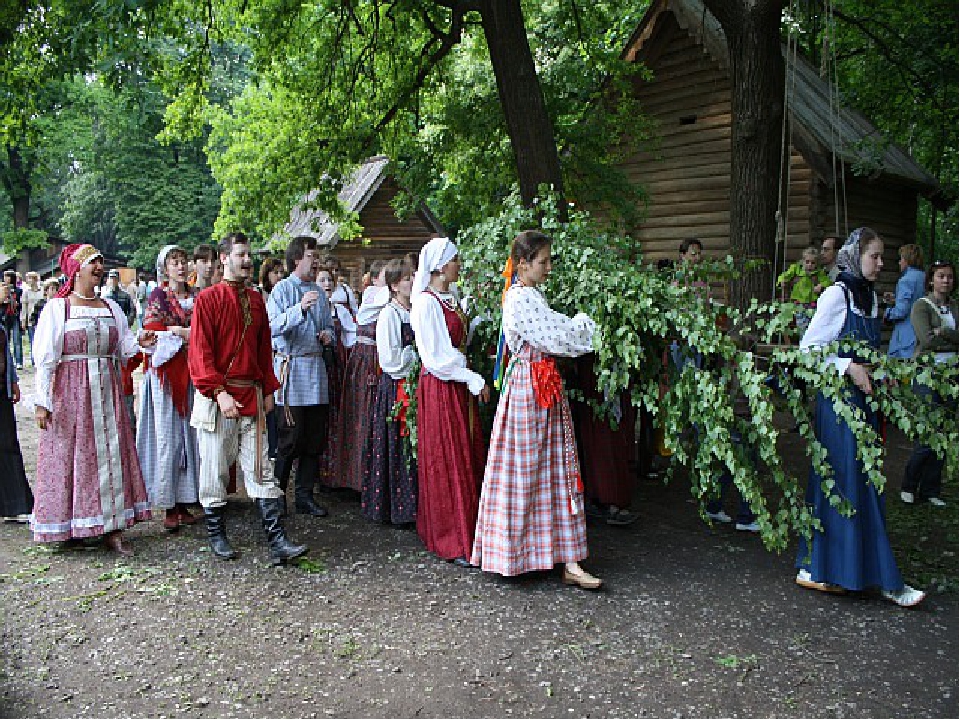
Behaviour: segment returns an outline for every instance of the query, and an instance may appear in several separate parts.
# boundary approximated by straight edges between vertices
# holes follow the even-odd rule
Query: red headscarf
[[[93,246],[89,244],[72,244],[65,247],[61,253],[59,263],[61,270],[66,278],[64,285],[57,293],[57,297],[64,298],[73,291],[75,278],[80,269],[97,257],[102,258],[102,254]]]

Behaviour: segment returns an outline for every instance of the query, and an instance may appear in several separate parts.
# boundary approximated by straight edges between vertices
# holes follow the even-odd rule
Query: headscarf
[[[175,244],[170,244],[165,246],[161,249],[156,262],[156,268],[158,280],[163,279],[168,279],[166,275],[165,266],[167,258],[172,252],[177,251],[186,254],[184,250],[179,246]]]
[[[411,292],[411,298],[417,298],[426,289],[430,281],[431,273],[439,270],[458,254],[457,246],[445,237],[431,239],[421,250],[419,258],[418,268],[414,276]]]
[[[843,283],[849,290],[852,296],[853,303],[863,315],[869,315],[873,312],[875,297],[873,282],[866,279],[863,274],[861,263],[861,241],[866,236],[871,240],[877,235],[871,228],[861,227],[852,232],[838,253],[836,263],[840,271],[836,281]]]
[[[96,258],[102,258],[102,254],[91,244],[72,244],[65,247],[60,254],[59,265],[65,277],[65,282],[56,295],[60,298],[65,298],[73,291],[76,275],[80,270]]]
[[[429,284],[432,272],[439,270],[458,254],[457,246],[445,237],[431,239],[421,250],[419,257],[418,268],[414,276],[411,292],[411,322],[414,332],[418,333],[418,314],[417,309],[423,294]]]

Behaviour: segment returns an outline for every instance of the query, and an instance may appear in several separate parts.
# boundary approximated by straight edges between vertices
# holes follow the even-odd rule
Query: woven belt
[[[258,381],[235,379],[227,379],[224,386],[231,387],[254,387],[257,403],[256,426],[257,430],[256,443],[255,471],[257,478],[256,482],[259,484],[262,480],[262,472],[263,436],[266,431],[266,422],[263,396],[261,383]]]
[[[354,343],[359,344],[374,346],[374,348],[377,344],[375,339],[360,335],[357,335]]]
[[[287,424],[291,427],[295,425],[294,419],[289,408],[288,396],[289,390],[288,384],[289,374],[289,365],[291,360],[295,358],[322,357],[322,352],[318,352],[299,354],[286,354],[275,350],[275,355],[281,358],[278,381],[281,383],[284,411],[284,417]]]

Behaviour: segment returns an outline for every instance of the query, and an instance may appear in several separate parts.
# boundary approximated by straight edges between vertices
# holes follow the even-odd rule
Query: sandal
[[[847,591],[843,587],[823,582],[813,581],[809,571],[801,569],[798,573],[795,580],[796,584],[802,587],[819,591],[831,594],[844,595]]]

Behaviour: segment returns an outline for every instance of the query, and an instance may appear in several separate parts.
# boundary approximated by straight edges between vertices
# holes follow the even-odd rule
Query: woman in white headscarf
[[[417,393],[417,448],[419,479],[417,531],[429,551],[468,568],[473,544],[484,465],[477,398],[484,402],[489,399],[490,389],[483,377],[468,368],[465,353],[469,324],[449,286],[458,279],[460,264],[456,246],[447,238],[434,238],[422,248],[413,284],[411,321],[422,366]]]
[[[137,435],[137,448],[145,481],[153,506],[164,511],[163,525],[169,531],[176,531],[180,525],[196,523],[197,519],[186,506],[198,502],[199,457],[196,431],[189,423],[194,393],[187,365],[187,353],[195,294],[187,283],[187,253],[177,245],[168,245],[161,250],[156,265],[159,284],[150,294],[144,309],[143,328],[155,331],[158,337],[157,349],[145,362],[144,381],[142,385],[140,419]]]

